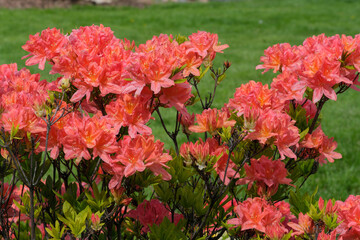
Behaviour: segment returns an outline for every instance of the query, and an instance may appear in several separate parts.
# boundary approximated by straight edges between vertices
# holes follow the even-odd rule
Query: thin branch
[[[193,84],[192,84],[195,88],[197,93],[200,100],[200,102],[202,106],[203,109],[206,109],[206,105],[204,104],[200,94],[200,92],[197,86],[198,84],[194,78],[189,79],[191,80],[191,79],[193,80]],[[189,82],[190,84],[190,81]]]
[[[316,114],[309,129],[309,132],[307,133],[311,134],[312,133],[314,129],[319,116],[323,106],[328,99],[326,96],[322,96],[318,105]]]

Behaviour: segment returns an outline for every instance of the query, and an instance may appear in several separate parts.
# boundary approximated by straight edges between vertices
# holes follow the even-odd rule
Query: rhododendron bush
[[[0,144],[1,148],[0,181],[0,203],[1,207],[0,230],[1,239],[283,239],[360,239],[360,196],[350,196],[344,201],[315,199],[315,193],[304,193],[300,190],[305,181],[323,165],[341,158],[341,154],[336,151],[337,143],[322,131],[320,113],[325,103],[352,88],[357,90],[360,67],[360,36],[314,36],[306,39],[302,45],[278,44],[266,49],[257,68],[278,73],[269,87],[260,82],[250,81],[236,89],[233,97],[220,109],[212,108],[217,88],[225,81],[225,74],[232,65],[227,60],[220,68],[214,66],[214,58],[229,46],[220,43],[217,34],[200,31],[187,37],[161,34],[139,45],[129,40],[116,38],[110,28],[99,26],[79,27],[66,35],[55,29],[47,29],[30,37],[23,47],[29,54],[25,56],[27,65],[36,65],[44,71],[46,63],[50,66],[50,74],[57,76],[56,81],[48,82],[26,69],[18,69],[16,64],[0,65]],[[164,144],[153,136],[150,124],[153,120],[162,126],[174,148],[165,149]],[[171,108],[175,109],[174,124],[169,126],[162,115]],[[199,84],[206,84],[212,92],[205,96],[199,91]],[[203,111],[198,113],[190,112],[189,107],[197,103]],[[182,143],[178,140],[182,133],[189,141]]]

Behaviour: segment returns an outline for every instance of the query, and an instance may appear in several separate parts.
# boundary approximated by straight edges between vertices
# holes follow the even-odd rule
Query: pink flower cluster
[[[46,111],[47,100],[49,97],[48,91],[56,89],[56,85],[47,82],[46,80],[40,81],[40,74],[31,74],[29,70],[25,69],[18,70],[16,64],[0,65],[0,107],[1,111],[0,120],[0,124],[4,129],[4,130],[9,132],[13,129],[18,128],[18,136],[26,136],[27,131],[34,134],[46,132],[46,126],[41,117],[45,115]]]
[[[125,136],[118,144],[118,150],[114,158],[107,159],[103,159],[105,162],[104,167],[110,174],[114,175],[109,184],[110,189],[114,188],[121,183],[121,179],[124,177],[128,177],[138,172],[142,172],[146,169],[150,170],[156,175],[161,174],[164,180],[171,180],[171,175],[162,167],[170,168],[165,164],[173,158],[167,153],[163,153],[163,143],[158,140],[155,142],[153,136],[146,136],[138,135],[133,139],[129,136]]]
[[[342,35],[341,37],[337,35],[329,37],[323,34],[311,37],[305,40],[302,46],[291,46],[287,43],[279,44],[270,47],[264,51],[265,56],[261,57],[262,64],[257,66],[257,69],[265,69],[264,73],[272,68],[274,72],[280,71],[282,73],[276,79],[276,83],[271,86],[283,93],[283,89],[288,89],[287,93],[283,95],[288,97],[289,93],[292,92],[293,98],[298,100],[307,87],[313,89],[313,96],[312,100],[315,104],[324,96],[335,101],[337,97],[334,89],[339,84],[344,84],[356,89],[354,85],[359,85],[356,74],[360,69],[359,60],[360,62],[360,34],[354,37]]]
[[[229,112],[225,109],[222,111],[223,110],[213,109],[208,109],[204,110],[201,114],[196,114],[196,121],[199,125],[193,125],[189,127],[189,130],[193,132],[197,132],[199,133],[204,132],[208,132],[212,134],[216,133],[216,130],[223,127],[233,127],[237,121],[233,120],[227,120],[230,116]]]
[[[317,206],[321,218],[314,221],[309,213],[299,213],[298,218],[291,214],[289,204],[282,201],[273,204],[261,198],[249,198],[243,202],[235,206],[234,210],[237,217],[227,221],[236,227],[241,226],[241,232],[246,231],[251,229],[264,234],[271,239],[281,239],[287,233],[292,231],[291,236],[306,237],[314,237],[317,233],[318,239],[329,240],[333,240],[337,239],[344,240],[358,239],[360,235],[360,220],[359,222],[360,212],[359,207],[360,196],[356,196],[350,195],[345,202],[338,201],[334,204],[330,199],[326,202],[320,197]],[[337,227],[330,229],[325,228],[324,218],[335,218],[338,225]]]
[[[265,50],[265,56],[261,57],[262,65],[257,66],[257,69],[265,69],[264,73],[272,68],[274,72],[281,71],[271,84],[271,89],[266,85],[252,81],[237,88],[233,99],[229,100],[227,106],[235,111],[238,116],[244,119],[244,128],[248,133],[246,138],[259,141],[263,145],[275,144],[280,154],[280,159],[290,158],[297,159],[296,151],[299,147],[306,149],[301,156],[316,158],[321,163],[325,163],[325,159],[332,162],[342,156],[334,151],[337,145],[332,139],[325,136],[320,127],[306,136],[304,141],[300,142],[300,129],[295,126],[296,122],[289,117],[289,105],[292,104],[294,108],[300,107],[305,110],[307,123],[314,119],[318,110],[315,104],[324,96],[330,99],[336,100],[335,89],[340,86],[353,87],[358,83],[357,79],[358,63],[360,56],[360,38],[358,34],[355,38],[343,36],[326,37],[324,34],[306,39],[303,45],[291,47],[288,43],[275,45]],[[305,88],[313,90],[304,99]]]
[[[360,195],[356,196],[351,195],[344,201],[346,202],[337,201],[336,203],[337,207],[338,221],[341,224],[336,228],[336,232],[340,234],[343,238],[344,240],[351,239],[355,239],[359,238],[360,234]]]
[[[301,142],[301,146],[302,146],[309,149],[307,150],[315,150],[316,152],[317,158],[316,158],[320,164],[326,163],[325,159],[326,159],[330,162],[334,162],[334,159],[339,159],[343,156],[339,153],[333,151],[337,148],[337,144],[333,139],[326,136],[323,132],[321,128],[321,126],[320,126],[311,134],[307,134],[303,142]]]
[[[146,104],[149,100],[149,96],[143,95],[137,97],[133,95],[129,94],[120,94],[116,100],[109,103],[105,108],[108,115],[109,121],[113,122],[114,126],[115,132],[119,132],[121,127],[128,127],[128,133],[133,139],[137,134],[150,135],[152,132],[151,128],[145,124],[150,120],[151,116],[151,112],[149,110],[149,106]]]
[[[241,231],[253,229],[263,233],[271,239],[281,239],[289,230],[287,227],[287,222],[295,217],[290,213],[290,205],[285,202],[278,202],[277,204],[273,205],[261,198],[249,198],[243,202],[238,204],[234,209],[237,216],[237,218],[229,219],[227,223],[235,225],[235,227],[241,226]]]
[[[47,61],[51,66],[51,73],[62,75],[54,82],[40,81],[40,76],[25,69],[18,70],[16,64],[0,65],[0,127],[6,139],[24,145],[24,156],[28,154],[30,138],[38,144],[33,148],[37,154],[48,150],[52,159],[63,158],[79,164],[85,160],[102,160],[99,175],[108,174],[109,183],[101,191],[111,190],[115,202],[109,209],[117,210],[115,218],[134,218],[142,225],[141,234],[145,235],[153,224],[160,225],[166,217],[176,225],[184,215],[175,213],[175,209],[186,216],[188,209],[178,205],[176,192],[183,185],[176,183],[175,201],[145,200],[137,186],[125,186],[123,179],[145,172],[169,182],[172,177],[167,170],[172,159],[171,152],[164,150],[164,144],[154,137],[148,125],[154,111],[164,108],[175,108],[179,117],[174,133],[167,132],[177,147],[176,136],[180,122],[184,126],[186,137],[190,135],[189,131],[199,133],[210,132],[211,138],[181,144],[180,155],[187,167],[194,167],[199,176],[191,176],[194,190],[198,187],[207,186],[200,199],[209,212],[198,216],[194,211],[190,214],[194,225],[197,220],[203,223],[194,227],[193,238],[198,234],[203,235],[205,230],[216,232],[221,224],[207,221],[209,216],[235,226],[238,235],[245,231],[247,236],[280,239],[287,234],[293,238],[316,235],[318,239],[357,239],[360,234],[360,196],[351,196],[344,202],[339,201],[334,204],[322,200],[307,213],[299,213],[298,220],[290,211],[290,205],[282,201],[274,203],[270,200],[278,191],[280,184],[292,186],[285,163],[296,164],[296,160],[314,159],[321,164],[341,158],[341,154],[335,152],[338,143],[324,134],[317,118],[323,103],[329,99],[336,100],[337,89],[342,90],[360,84],[357,79],[360,68],[360,34],[354,37],[340,36],[327,37],[323,34],[306,39],[302,45],[278,44],[267,49],[257,69],[272,70],[280,73],[269,86],[252,81],[237,88],[233,98],[221,109],[205,109],[195,117],[187,112],[186,103],[192,96],[192,88],[187,79],[200,75],[200,66],[210,67],[216,55],[229,46],[218,43],[218,35],[200,31],[185,38],[162,34],[138,46],[126,39],[122,40],[116,38],[110,28],[95,25],[76,29],[66,36],[54,28],[45,30],[33,36],[22,48],[30,53],[25,56],[27,65],[37,65],[43,70]],[[1,205],[6,219],[16,222],[21,215],[13,202],[21,195],[15,184],[11,191],[8,184],[1,183]],[[238,202],[238,191],[245,183],[249,192],[257,197]],[[222,207],[226,214],[212,213],[221,197],[235,196]],[[100,232],[105,217],[92,213],[93,230]],[[325,228],[325,219],[336,219],[337,225],[330,229]],[[57,181],[54,173],[53,180],[60,183],[63,175],[59,166]],[[312,215],[314,209],[319,211],[320,221]],[[8,153],[4,148],[0,150],[5,159]],[[84,187],[80,176],[76,186]],[[38,186],[32,186],[31,191],[38,191]],[[154,187],[154,196],[161,198]],[[68,184],[63,183],[63,193]],[[98,195],[94,189],[92,196]]]
[[[269,197],[276,193],[280,184],[285,184],[293,186],[295,185],[290,184],[292,180],[287,178],[287,171],[284,163],[279,160],[274,161],[270,159],[263,155],[260,159],[251,159],[251,165],[245,164],[244,166],[246,174],[246,177],[241,179],[237,181],[237,184],[248,184],[248,190],[252,187],[253,183],[256,182],[258,196],[262,196]]]
[[[42,111],[48,98],[48,91],[59,91],[56,86],[65,91],[71,91],[72,95],[68,103],[60,102],[60,107],[65,108],[79,102],[82,111],[75,111],[61,118],[53,124],[49,133],[47,149],[51,152],[50,156],[55,159],[63,149],[66,160],[75,159],[78,165],[82,159],[88,160],[99,157],[103,160],[109,173],[113,175],[112,185],[116,186],[123,176],[128,177],[149,168],[156,175],[161,174],[166,181],[172,177],[163,169],[171,158],[169,154],[163,152],[163,144],[154,140],[151,129],[147,124],[155,107],[174,107],[182,114],[184,119],[191,118],[184,104],[191,96],[191,86],[184,78],[191,74],[197,76],[201,75],[198,69],[203,62],[210,63],[216,55],[229,46],[219,44],[217,35],[200,31],[178,41],[170,35],[162,34],[136,47],[133,41],[117,39],[109,27],[94,25],[73,30],[69,35],[63,35],[58,29],[47,29],[30,37],[30,39],[22,48],[30,53],[25,56],[27,65],[38,65],[43,70],[47,61],[51,66],[51,73],[62,75],[52,84],[40,80],[38,75],[32,75],[26,70],[17,71],[16,65],[3,65],[0,69],[1,96],[0,103],[4,110],[0,120],[6,132],[17,127],[24,132],[40,133],[40,145],[37,149],[38,153],[45,150],[46,123],[39,117],[55,113]],[[129,137],[119,135],[121,131],[129,133]],[[53,120],[61,116],[59,110]],[[16,106],[20,104],[25,107]]]
[[[243,116],[244,120],[244,129],[249,132],[248,139],[257,140],[262,144],[269,144],[270,142],[274,142],[278,149],[282,159],[285,159],[285,156],[296,159],[297,158],[293,151],[289,148],[297,145],[299,140],[299,131],[291,117],[285,112],[285,108],[287,100],[280,98],[276,90],[268,88],[268,85],[264,85],[251,81],[248,83],[243,85],[235,91],[234,98],[229,100],[228,107],[231,109],[235,110],[238,116]]]
[[[194,163],[201,170],[209,166],[213,166],[222,181],[225,180],[224,182],[226,185],[230,182],[230,178],[238,177],[239,176],[234,169],[235,169],[236,165],[229,158],[227,151],[227,147],[223,145],[219,144],[217,140],[213,138],[208,138],[204,143],[201,138],[194,143],[191,142],[182,144],[180,150],[180,154],[184,159],[185,163],[190,166]],[[226,177],[225,174],[225,168],[226,170]],[[226,169],[227,164],[228,168]]]
[[[142,233],[146,233],[150,231],[149,227],[153,225],[153,224],[160,225],[166,216],[171,222],[172,217],[171,213],[160,201],[156,199],[152,199],[150,202],[146,200],[139,205],[138,205],[136,209],[130,211],[127,215],[127,217],[133,218],[139,221],[143,227],[142,228]],[[181,214],[175,213],[174,216],[174,223],[177,224],[183,217]]]
[[[47,29],[38,34],[31,36],[29,41],[22,47],[31,54],[24,57],[30,57],[27,61],[27,65],[33,65],[38,64],[42,70],[46,60],[52,65],[51,73],[63,74],[63,79],[68,79],[77,90],[70,100],[75,103],[86,96],[86,100],[90,102],[90,97],[94,89],[99,89],[101,97],[105,97],[108,93],[117,94],[150,95],[154,94],[163,106],[174,107],[183,114],[188,114],[184,104],[191,96],[191,87],[188,82],[176,85],[176,81],[182,79],[190,74],[200,75],[198,68],[204,61],[212,61],[217,53],[228,47],[227,45],[218,45],[218,35],[200,31],[189,36],[189,40],[179,43],[171,36],[163,34],[136,47],[127,40],[118,40],[110,29],[101,25],[97,26],[93,25],[88,27],[80,27],[67,36],[62,34],[56,29]],[[184,66],[183,71],[176,71]],[[135,47],[135,52],[132,51]]]
[[[92,117],[86,116],[82,116],[79,114],[72,113],[67,119],[67,124],[64,128],[64,137],[61,141],[65,155],[65,159],[69,160],[70,159],[76,158],[77,165],[82,159],[89,160],[93,158],[100,157],[104,161],[108,161],[111,159],[110,154],[117,152],[118,149],[116,139],[116,133],[112,127],[108,122],[108,119],[99,114]],[[92,156],[90,155],[89,150],[92,149]]]

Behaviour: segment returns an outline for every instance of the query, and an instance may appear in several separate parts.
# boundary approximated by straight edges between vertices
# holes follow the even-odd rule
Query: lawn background
[[[250,80],[254,80],[269,83],[275,75],[271,73],[262,74],[255,70],[264,49],[277,43],[288,42],[292,45],[301,44],[305,38],[323,33],[329,36],[336,34],[354,35],[360,33],[360,20],[359,15],[360,5],[359,1],[303,0],[243,0],[245,1],[198,3],[175,3],[155,5],[141,9],[126,7],[122,8],[106,7],[78,6],[67,9],[34,9],[16,10],[0,9],[0,65],[15,62],[21,67],[25,66],[21,57],[27,53],[20,48],[28,39],[29,34],[34,34],[48,27],[55,27],[61,29],[65,33],[81,26],[100,24],[110,27],[118,38],[126,38],[134,41],[137,45],[161,33],[188,35],[199,30],[217,33],[221,42],[229,44],[230,48],[216,58],[218,64],[227,59],[233,63],[223,83],[217,90],[215,106],[220,107],[232,97],[236,88]],[[343,159],[321,167],[318,173],[310,178],[303,188],[310,191],[319,185],[319,195],[325,198],[335,198],[344,200],[349,194],[360,195],[360,178],[359,174],[360,166],[360,93],[352,90],[338,97],[338,102],[329,101],[325,106],[323,112],[324,120],[322,126],[325,133],[329,136],[334,137],[338,144],[338,151],[343,155]],[[154,129],[154,136],[170,143],[162,129],[158,126],[157,121],[151,124]],[[53,80],[54,77],[42,73],[42,78]],[[166,121],[170,122],[174,116],[166,115]],[[41,72],[35,67],[30,67],[32,72]],[[201,90],[204,94],[208,91],[204,88],[205,83]]]

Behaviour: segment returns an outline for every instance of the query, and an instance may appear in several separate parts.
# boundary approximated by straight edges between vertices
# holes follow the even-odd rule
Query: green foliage
[[[55,223],[55,227],[53,224],[50,224],[51,228],[46,228],[47,233],[51,236],[50,240],[61,240],[64,233],[66,229],[66,226],[60,227],[59,221],[56,221]]]
[[[204,215],[207,209],[204,205],[203,203],[204,187],[202,184],[198,184],[195,190],[191,187],[187,185],[179,189],[180,200],[180,204],[185,208],[194,209],[198,215]]]
[[[327,227],[332,230],[336,228],[336,227],[340,225],[341,224],[337,223],[338,217],[335,213],[333,216],[329,215],[325,215],[322,219]]]
[[[153,224],[155,225],[150,226],[150,231],[148,234],[149,239],[160,240],[176,239],[183,240],[188,239],[181,229],[185,226],[181,223],[184,221],[181,221],[176,225],[170,221],[166,216],[160,225]]]
[[[86,197],[87,199],[86,201],[88,205],[92,208],[93,212],[98,212],[98,211],[102,212],[103,211],[107,208],[113,203],[113,199],[112,198],[108,196],[108,192],[105,190],[101,190],[100,192],[96,184],[97,183],[93,183],[92,187],[94,198],[89,192],[85,192]]]
[[[189,177],[190,177],[194,174],[194,170],[193,169],[189,167],[185,167],[183,163],[183,158],[179,156],[173,155],[172,154],[173,159],[169,164],[170,169],[168,170],[171,175],[172,175],[172,179],[171,182],[177,182],[181,184],[182,184],[188,181]]]
[[[14,139],[21,139],[21,137],[16,137],[16,133],[17,134],[19,129],[19,125],[16,126],[16,128],[13,124],[10,132],[10,141],[12,141]]]
[[[69,202],[65,201],[63,205],[63,212],[64,216],[60,215],[60,214],[57,216],[59,220],[65,224],[67,226],[68,226],[72,234],[76,237],[80,237],[81,235],[85,230],[91,217],[92,212],[91,211],[90,207],[88,206],[83,210],[78,213],[76,211],[70,204]]]
[[[63,194],[62,195],[57,192],[53,191],[57,196],[58,197],[63,200],[71,204],[71,206],[76,206],[74,207],[78,208],[80,204],[78,200],[77,194],[78,188],[76,183],[70,183],[68,187],[66,192]],[[81,195],[85,194],[86,193],[82,192]],[[78,198],[80,199],[83,197],[81,196]]]
[[[30,214],[30,197],[28,192],[19,198],[21,198],[21,201],[19,202],[14,199],[14,203],[20,211],[24,214],[29,216]],[[37,200],[35,197],[34,202],[34,215],[36,219],[37,217],[38,219],[40,212],[41,214],[42,206],[37,204]]]
[[[298,216],[300,212],[304,214],[308,213],[309,212],[312,205],[315,204],[316,200],[315,201],[315,196],[317,192],[317,188],[310,196],[307,192],[303,194],[302,195],[301,191],[290,191],[289,203],[291,204],[291,211],[294,215]]]

